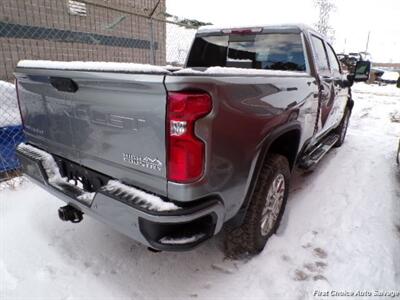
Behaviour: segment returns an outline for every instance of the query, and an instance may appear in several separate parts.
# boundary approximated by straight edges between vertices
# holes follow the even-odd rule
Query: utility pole
[[[370,35],[371,31],[369,31],[368,33],[366,47],[365,53],[366,52],[367,54],[368,50],[370,38]]]

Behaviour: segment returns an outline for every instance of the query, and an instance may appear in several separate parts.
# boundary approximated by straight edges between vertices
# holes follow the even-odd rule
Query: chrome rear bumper
[[[101,188],[90,197],[81,196],[92,194],[67,182],[63,184],[54,184],[50,177],[49,170],[45,168],[46,164],[43,160],[44,151],[30,145],[29,149],[22,147],[17,147],[17,155],[21,162],[23,172],[30,177],[33,181],[58,198],[81,211],[109,225],[118,231],[145,245],[158,250],[167,250],[174,251],[189,250],[197,246],[217,233],[221,230],[224,218],[224,208],[222,202],[216,199],[198,200],[194,205],[182,207],[172,205],[173,210],[159,210],[149,207],[141,197],[146,196],[155,197],[152,194],[121,184],[127,188],[122,190],[116,189]],[[140,194],[130,194],[125,191],[129,189],[135,189]],[[173,204],[166,200],[162,199],[166,203]]]

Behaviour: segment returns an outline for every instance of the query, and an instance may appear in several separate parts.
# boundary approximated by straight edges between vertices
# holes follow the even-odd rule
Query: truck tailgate
[[[164,74],[140,74],[109,72],[39,69],[30,68],[17,68],[16,74],[22,115],[28,142],[33,144],[51,153],[68,159],[81,165],[123,181],[165,195],[167,183],[166,176],[165,122],[166,112],[166,91],[164,85]]]

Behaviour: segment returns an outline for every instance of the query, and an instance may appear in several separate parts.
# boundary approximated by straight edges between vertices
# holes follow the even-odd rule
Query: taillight
[[[195,122],[212,111],[212,103],[211,98],[207,93],[195,92],[171,92],[168,94],[167,115],[167,129],[168,161],[168,180],[181,183],[185,183],[192,182],[201,177],[204,171],[205,159],[205,143],[195,135]]]
[[[227,34],[236,34],[243,35],[250,34],[259,33],[263,31],[263,28],[261,27],[254,27],[252,28],[244,28],[226,29],[221,29],[222,33]]]

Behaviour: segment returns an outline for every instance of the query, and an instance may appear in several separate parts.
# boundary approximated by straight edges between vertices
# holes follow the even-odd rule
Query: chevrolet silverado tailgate
[[[165,137],[166,91],[163,83],[165,75],[162,71],[150,73],[118,72],[114,71],[62,70],[54,68],[23,67],[19,66],[16,73],[21,110],[28,142],[56,155],[63,157],[86,167],[131,184],[166,195],[166,154]]]

